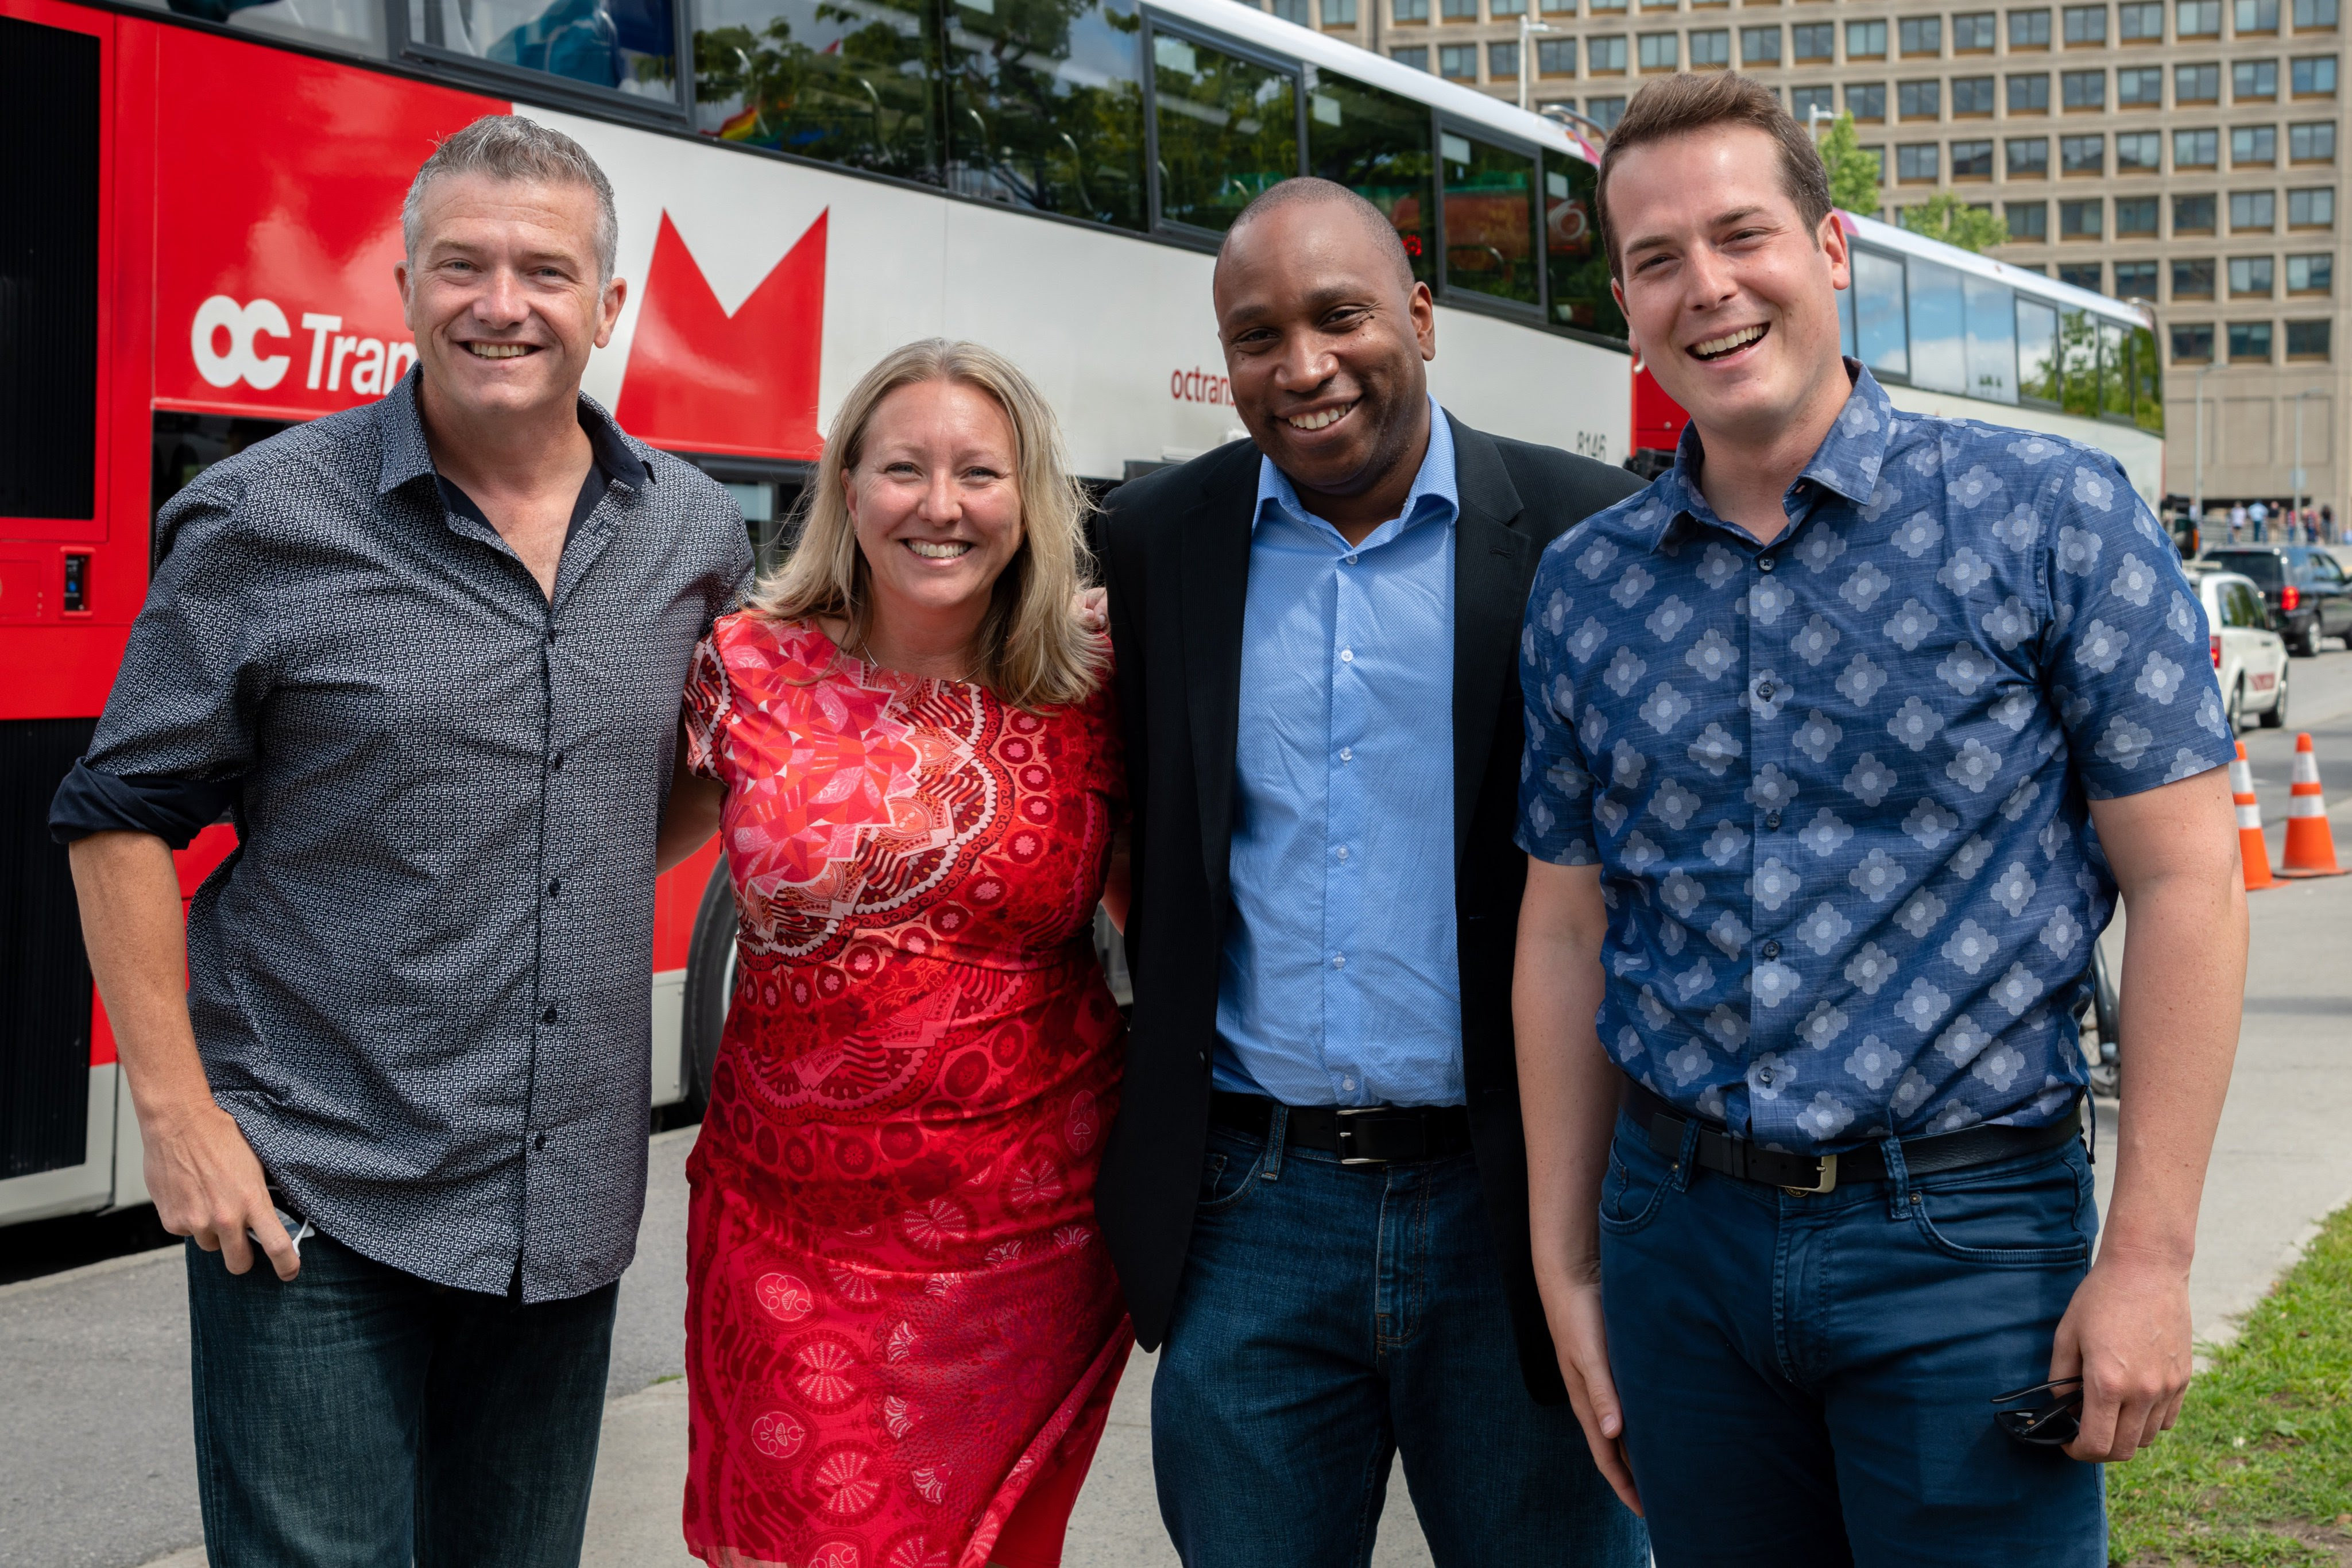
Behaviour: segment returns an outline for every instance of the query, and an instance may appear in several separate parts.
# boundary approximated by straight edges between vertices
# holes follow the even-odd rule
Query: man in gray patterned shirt
[[[158,517],[161,561],[90,751],[58,792],[51,827],[71,848],[88,946],[139,1115],[148,1184],[166,1227],[187,1237],[200,1490],[212,1561],[242,1564],[576,1563],[596,1449],[618,1277],[631,1260],[646,1178],[653,885],[684,677],[692,648],[751,569],[744,523],[719,486],[622,434],[579,384],[622,309],[611,186],[577,143],[520,118],[487,117],[453,137],[420,169],[404,212],[405,258],[397,270],[418,368],[379,402],[289,431],[205,472]],[[195,894],[184,931],[170,849],[228,810],[241,845]]]

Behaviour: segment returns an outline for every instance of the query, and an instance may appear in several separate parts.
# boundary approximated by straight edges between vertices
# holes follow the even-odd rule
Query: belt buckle
[[[1834,1153],[1817,1157],[1821,1179],[1816,1186],[1807,1186],[1783,1185],[1781,1190],[1792,1196],[1812,1196],[1832,1192],[1837,1185],[1837,1167],[1839,1156]]]
[[[1360,1166],[1390,1163],[1383,1158],[1371,1156],[1356,1156],[1349,1153],[1355,1135],[1347,1124],[1349,1117],[1378,1114],[1388,1107],[1335,1107],[1336,1135],[1339,1147],[1339,1164],[1344,1166]]]

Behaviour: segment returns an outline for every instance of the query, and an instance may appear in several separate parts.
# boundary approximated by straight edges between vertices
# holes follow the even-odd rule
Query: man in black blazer
[[[1124,1095],[1097,1185],[1098,1211],[1144,1346],[1165,1347],[1154,1386],[1154,1460],[1163,1518],[1188,1567],[1354,1568],[1367,1560],[1392,1456],[1402,1449],[1419,1518],[1439,1563],[1643,1563],[1645,1535],[1600,1478],[1570,1409],[1533,1279],[1510,1006],[1515,928],[1527,861],[1512,841],[1523,734],[1516,662],[1527,589],[1547,541],[1640,486],[1628,474],[1554,449],[1485,435],[1436,409],[1424,378],[1436,347],[1432,301],[1381,212],[1341,185],[1300,179],[1270,189],[1238,217],[1219,256],[1214,297],[1236,407],[1253,437],[1123,486],[1110,497],[1101,530],[1134,819],[1135,896],[1125,934],[1136,995]]]

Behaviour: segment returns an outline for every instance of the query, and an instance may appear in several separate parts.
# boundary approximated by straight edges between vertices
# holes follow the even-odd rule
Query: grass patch
[[[2132,1461],[2106,1470],[2111,1522],[2110,1562],[2139,1565],[2257,1565],[2261,1568],[2352,1565],[2352,1208],[2331,1216],[2302,1260],[2250,1315],[2241,1336],[2193,1381],[2175,1429]]]

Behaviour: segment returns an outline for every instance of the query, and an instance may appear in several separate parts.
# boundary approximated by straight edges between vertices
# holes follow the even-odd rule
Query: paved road
[[[194,1568],[202,1552],[181,1555],[201,1534],[193,1485],[182,1260],[167,1251],[0,1289],[0,1568],[126,1568],[160,1560]],[[2352,877],[2285,885],[2255,897],[2252,971],[2240,1055],[2203,1213],[2191,1297],[2200,1337],[2218,1340],[2293,1257],[2322,1216],[2352,1200],[2352,1140],[2341,1135],[2342,1108],[2352,1104],[2352,967],[2344,962],[2345,934],[2352,931]],[[589,1558],[599,1568],[651,1568],[685,1562],[676,1532],[685,1415],[677,1372],[682,1368],[683,1163],[691,1130],[654,1139],[653,1178],[637,1263],[625,1281]],[[1111,1427],[1074,1521],[1069,1568],[1165,1568],[1175,1561],[1159,1527],[1149,1472],[1149,1358],[1139,1358],[1124,1382]],[[2352,655],[2335,651],[2294,664],[2294,722],[2314,734],[2344,851],[2352,855]],[[2282,839],[2293,732],[2246,732],[2274,858]],[[1391,1489],[1379,1568],[1428,1563],[1400,1479]],[[2101,1162],[2102,1201],[2113,1164]]]

